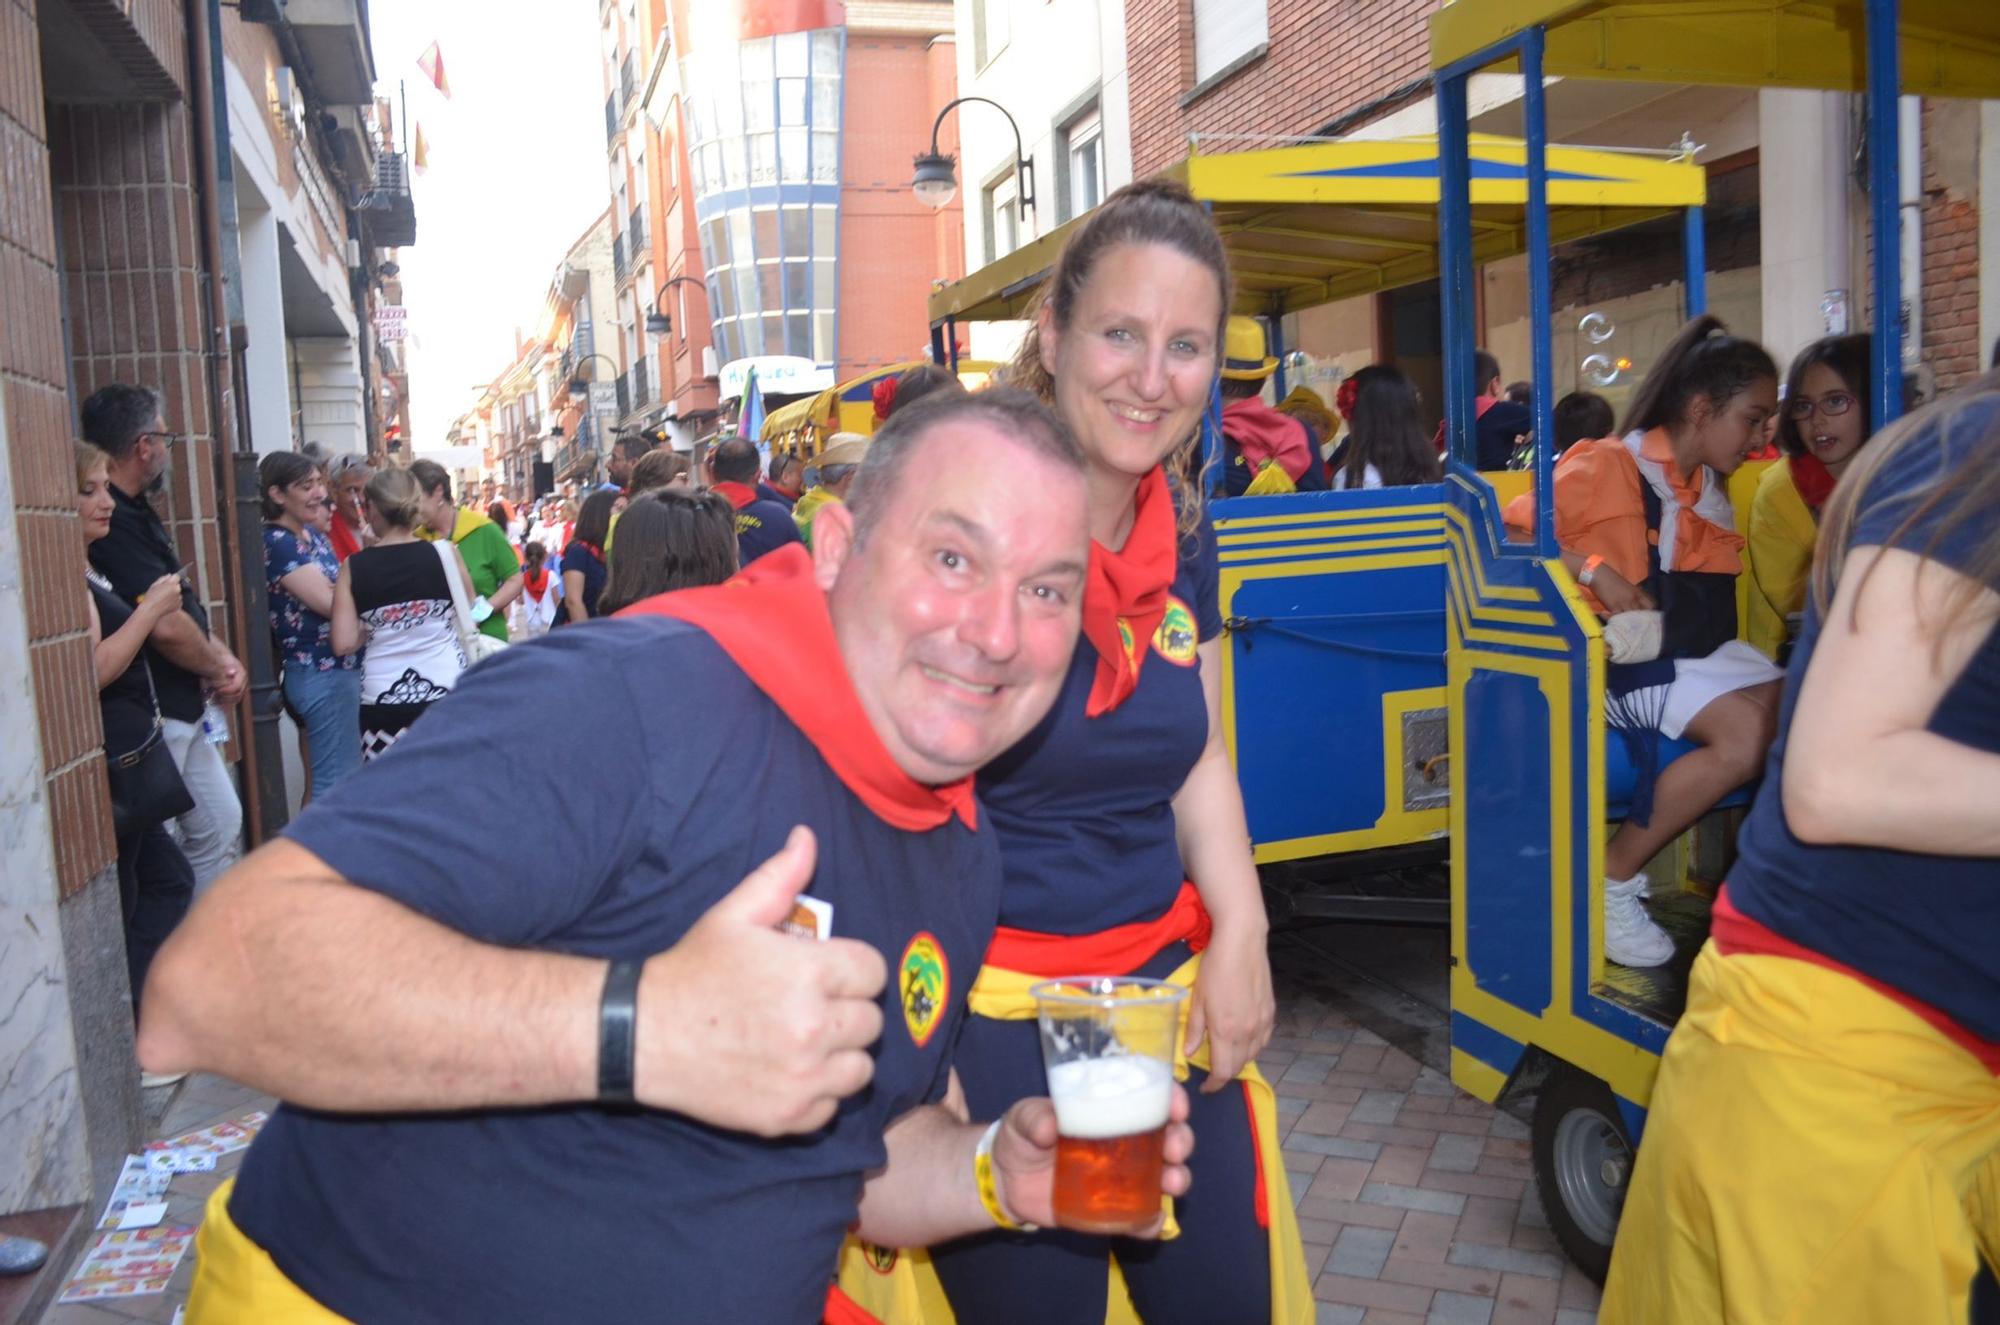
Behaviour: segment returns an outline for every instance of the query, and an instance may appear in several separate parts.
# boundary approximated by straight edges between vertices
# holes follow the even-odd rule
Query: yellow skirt
[[[1693,966],[1688,1007],[1666,1048],[1599,1316],[1604,1325],[1874,1323],[1960,1325],[1967,1317],[1980,1246],[1990,1261],[2000,1252],[2000,1077],[1908,1009],[1840,972],[1786,957],[1720,954],[1711,941]]]
[[[1275,1093],[1252,1062],[1237,1077],[1247,1085],[1264,1180],[1268,1218],[1272,1320],[1275,1325],[1308,1325],[1317,1315],[1281,1151]],[[840,1290],[884,1325],[948,1325],[956,1319],[927,1254],[922,1249],[894,1251],[878,1248],[850,1236],[842,1250],[839,1277]],[[984,966],[967,998],[970,1014],[1000,1020],[1030,1020],[1037,1014],[1028,988],[1041,977]],[[1105,1325],[1142,1325],[1125,1286],[1114,1255]],[[1191,987],[1200,961],[1197,955],[1167,978],[1184,987]],[[1188,1065],[1208,1071],[1207,1041],[1194,1055],[1177,1065],[1177,1076],[1185,1081]],[[1162,1241],[1179,1236],[1169,1197],[1161,1198],[1167,1216]]]
[[[204,1220],[196,1238],[197,1265],[186,1317],[187,1325],[352,1325],[347,1320],[322,1306],[289,1280],[266,1253],[235,1225],[227,1209],[234,1184],[233,1177],[219,1186],[206,1203]]]

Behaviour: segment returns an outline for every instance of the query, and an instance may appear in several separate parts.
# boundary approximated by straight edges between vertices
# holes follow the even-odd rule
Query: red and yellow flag
[[[417,63],[421,71],[445,97],[450,98],[450,89],[439,44],[434,40],[418,58]]]
[[[420,123],[415,126],[412,150],[412,166],[416,173],[423,174],[427,168],[427,140]]]

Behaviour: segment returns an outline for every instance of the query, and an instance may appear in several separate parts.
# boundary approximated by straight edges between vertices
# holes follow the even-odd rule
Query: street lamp
[[[915,173],[912,182],[912,189],[918,199],[933,209],[940,209],[950,203],[956,194],[955,158],[939,150],[938,136],[945,115],[964,102],[979,102],[992,106],[1005,117],[1016,138],[1017,200],[1020,219],[1025,222],[1034,203],[1033,188],[1033,160],[1024,150],[1018,124],[1000,103],[981,96],[964,96],[952,100],[941,109],[934,123],[930,150],[914,158]]]
[[[605,356],[598,354],[592,354],[585,357],[579,364],[579,372],[569,380],[567,390],[571,403],[582,404],[589,400],[589,383],[581,374],[581,368],[593,360],[602,360],[614,369],[613,378],[617,377],[616,365]]]
[[[689,284],[701,289],[701,283],[689,277],[683,275],[673,277],[663,284],[656,293],[654,310],[645,317],[645,330],[652,335],[664,337],[670,334],[672,329],[671,319],[663,310],[662,298],[666,291],[678,284]]]

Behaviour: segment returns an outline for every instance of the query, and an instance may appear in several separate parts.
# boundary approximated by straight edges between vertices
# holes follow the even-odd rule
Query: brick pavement
[[[1285,1160],[1318,1303],[1318,1325],[1588,1325],[1596,1319],[1598,1290],[1561,1254],[1533,1191],[1527,1126],[1452,1087],[1448,1080],[1306,992],[1288,991],[1281,1004],[1276,1036],[1259,1063],[1276,1086]]]
[[[1527,1127],[1455,1089],[1447,1080],[1308,993],[1286,990],[1275,1036],[1260,1063],[1277,1088],[1285,1159],[1318,1302],[1318,1325],[1588,1325],[1596,1319],[1597,1289],[1565,1260],[1546,1225],[1532,1190]],[[269,1099],[216,1077],[195,1076],[182,1088],[160,1126],[160,1136],[175,1136],[271,1106]],[[195,1258],[191,1250],[163,1296],[104,1304],[56,1306],[44,1315],[42,1325],[169,1325],[191,1282]],[[215,1174],[179,1174],[170,1188],[169,1223],[197,1223],[208,1196],[240,1163],[241,1153],[222,1159]]]

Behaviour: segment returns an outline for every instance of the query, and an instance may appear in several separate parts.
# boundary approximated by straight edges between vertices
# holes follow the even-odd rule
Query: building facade
[[[84,398],[109,382],[141,382],[161,391],[166,427],[177,435],[168,484],[154,499],[218,633],[250,667],[254,694],[274,686],[264,614],[254,472],[256,453],[321,439],[333,450],[366,447],[372,415],[366,327],[383,247],[415,238],[398,157],[378,137],[365,4],[331,0],[294,20],[260,0],[134,0],[116,5],[43,0],[0,7],[0,127],[9,173],[0,218],[0,282],[8,308],[0,350],[0,707],[8,716],[0,746],[0,952],[0,1155],[0,1214],[91,1207],[144,1136],[99,714],[92,669],[71,447]],[[285,814],[274,724],[261,707],[256,721],[237,721],[227,756],[239,762],[251,840]],[[50,1273],[65,1272],[68,1246],[58,1246]]]
[[[739,381],[743,364],[764,360],[769,381],[782,361],[793,391],[812,390],[883,365],[921,356],[927,335],[924,304],[931,281],[962,273],[956,210],[941,217],[917,201],[908,186],[911,159],[927,145],[931,118],[956,87],[950,6],[942,0],[894,0],[872,3],[671,0],[668,48],[677,56],[681,192],[704,267],[706,304],[724,383]]]
[[[960,196],[965,207],[964,246],[966,269],[975,270],[1089,209],[1133,177],[1131,113],[1124,0],[957,0],[955,10],[958,91],[999,103],[1018,127],[1020,148],[1031,163],[1032,208],[1022,209],[1015,128],[990,106],[969,103],[952,112],[948,125],[958,131]],[[975,324],[962,333],[974,358],[1010,357],[1022,328],[1015,324]]]

